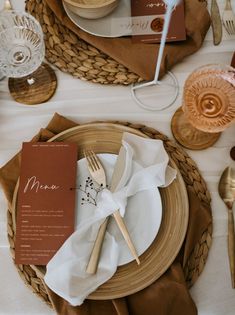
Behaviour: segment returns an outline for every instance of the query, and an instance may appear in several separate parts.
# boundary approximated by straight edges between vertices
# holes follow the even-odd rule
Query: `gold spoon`
[[[224,171],[220,178],[219,187],[218,186],[220,196],[226,205],[228,210],[228,253],[229,257],[230,269],[232,283],[232,287],[235,288],[235,244],[234,223],[233,209],[233,204],[235,200],[235,169],[231,168],[232,167],[227,167]]]

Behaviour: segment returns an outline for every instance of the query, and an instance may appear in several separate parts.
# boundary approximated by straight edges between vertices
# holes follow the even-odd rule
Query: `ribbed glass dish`
[[[235,69],[229,66],[217,65],[207,65],[196,70],[189,76],[185,83],[183,97],[183,104],[182,108],[186,118],[195,128],[205,132],[209,132],[213,133],[222,131],[230,125],[235,119]]]

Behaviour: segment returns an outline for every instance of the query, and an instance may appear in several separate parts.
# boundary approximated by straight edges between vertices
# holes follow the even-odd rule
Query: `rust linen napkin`
[[[196,315],[197,311],[196,307],[188,291],[183,274],[183,269],[184,265],[196,244],[200,239],[202,234],[207,228],[211,221],[210,209],[199,201],[197,197],[189,187],[188,192],[190,207],[190,213],[188,229],[184,244],[178,257],[165,274],[151,285],[143,290],[134,294],[121,299],[98,301],[87,300],[80,306],[74,307],[53,292],[48,287],[48,293],[57,314],[63,315],[142,315],[146,314],[151,315],[181,315],[185,314],[190,315]],[[20,152],[4,166],[0,170],[0,182],[7,198],[8,202],[11,203],[15,186],[19,176],[20,166]],[[45,129],[41,129],[39,133],[31,141],[46,141],[56,134],[69,128],[76,126],[78,124],[56,113]]]
[[[131,37],[113,38],[107,38],[99,37],[86,33],[74,24],[67,16],[63,8],[62,1],[60,0],[45,0],[47,4],[52,10],[62,24],[79,36],[83,40],[97,48],[128,68],[128,69],[137,74],[144,79],[149,80],[154,78],[155,69],[157,54],[159,48],[159,44],[145,44],[141,43],[133,44]],[[206,3],[198,0],[184,0],[185,6],[185,22],[187,39],[185,41],[166,44],[161,70],[161,74],[172,68],[172,66],[178,63],[185,57],[197,51],[201,46],[210,25],[210,18],[206,7]]]

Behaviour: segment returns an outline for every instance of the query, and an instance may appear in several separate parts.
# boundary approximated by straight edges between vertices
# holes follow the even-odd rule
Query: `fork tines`
[[[86,150],[88,151],[84,151],[84,155],[87,160],[89,167],[94,171],[98,170],[102,167],[100,167],[100,163],[94,152],[91,150]]]
[[[231,35],[235,34],[235,25],[232,20],[227,20],[229,21],[224,21],[224,26],[229,35]]]
[[[234,35],[235,33],[235,15],[232,8],[230,0],[226,0],[225,8],[223,14],[222,21],[223,19],[223,24],[226,30],[229,35]]]

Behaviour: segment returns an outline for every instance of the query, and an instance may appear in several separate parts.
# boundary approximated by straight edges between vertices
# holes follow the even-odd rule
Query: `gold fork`
[[[225,8],[223,13],[223,17],[222,18],[224,26],[229,35],[231,35],[235,34],[235,16],[232,9],[231,2],[230,0],[226,0]]]
[[[92,274],[96,273],[97,268],[100,255],[105,234],[108,223],[109,218],[107,217],[100,227],[92,250],[86,270],[86,272]],[[93,151],[87,151],[83,153],[87,159],[88,169],[92,178],[100,185],[106,188],[106,177],[104,169],[100,161],[96,155]],[[133,244],[131,240],[130,236],[123,219],[120,214],[118,209],[113,215],[124,238],[133,256],[139,265],[140,263],[137,253]]]

